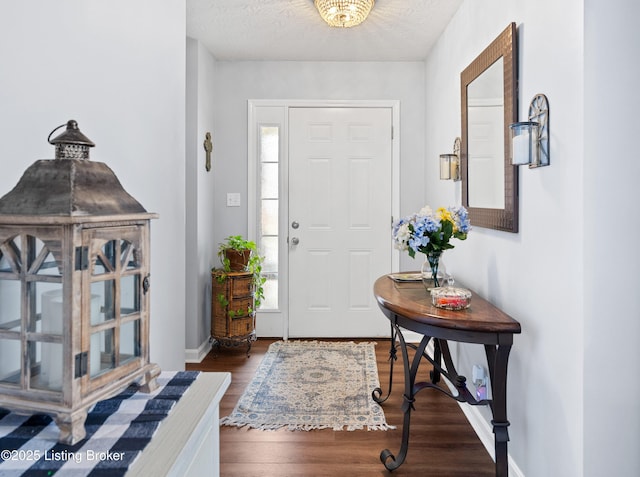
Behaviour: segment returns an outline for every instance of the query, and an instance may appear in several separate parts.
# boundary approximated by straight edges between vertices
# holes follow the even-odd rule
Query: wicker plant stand
[[[212,276],[211,339],[213,347],[228,346],[236,347],[247,343],[247,356],[249,356],[252,342],[256,340],[255,325],[255,315],[253,274],[249,272],[227,272],[220,270],[213,270]]]

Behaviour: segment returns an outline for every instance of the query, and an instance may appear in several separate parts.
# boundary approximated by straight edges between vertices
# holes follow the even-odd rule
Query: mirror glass
[[[461,73],[462,134],[461,155],[463,204],[468,210],[472,225],[514,232],[518,231],[517,168],[511,164],[509,153],[510,134],[508,125],[517,120],[516,101],[516,61],[515,24],[513,23]]]
[[[504,209],[505,205],[503,190],[504,172],[505,168],[504,159],[504,147],[503,132],[504,128],[503,73],[503,58],[498,60],[468,85],[467,91],[468,105],[467,109],[468,145],[468,190],[469,206],[476,207],[499,209]]]

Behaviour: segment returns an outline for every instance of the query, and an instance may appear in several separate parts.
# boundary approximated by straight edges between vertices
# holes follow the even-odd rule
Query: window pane
[[[278,219],[279,199],[279,126],[260,126],[260,133],[259,170],[260,174],[259,211],[260,215],[259,219],[260,231],[258,239],[258,245],[261,253],[265,258],[263,265],[263,275],[266,279],[264,286],[264,298],[259,309],[278,309],[278,235],[279,223]]]
[[[63,331],[63,303],[62,284],[56,284],[36,282],[30,285],[36,287],[36,313],[31,315],[32,327],[35,326],[35,321],[39,314],[41,323],[40,329],[41,333],[61,335]]]
[[[261,166],[261,198],[276,199],[278,198],[278,163],[263,163]]]
[[[0,383],[20,384],[21,366],[21,344],[20,340],[0,339]]]
[[[121,265],[122,269],[127,270],[132,270],[140,268],[140,263],[139,258],[140,253],[139,249],[135,248],[134,244],[125,240],[121,240]]]
[[[115,318],[115,280],[105,280],[91,283],[91,324],[95,325]]]
[[[278,162],[279,156],[279,128],[276,126],[260,126],[260,162]]]
[[[35,352],[35,357],[32,357],[31,375],[30,386],[35,389],[45,389],[58,391],[62,389],[63,357],[63,345],[60,343],[38,342],[29,342],[30,349]]]
[[[116,242],[112,240],[105,243],[102,248],[96,256],[94,264],[93,273],[95,275],[105,274],[115,270],[116,258]]]
[[[122,365],[131,360],[141,356],[140,341],[140,320],[136,320],[134,321],[125,323],[121,326],[120,333],[120,345],[119,364]]]
[[[111,369],[115,369],[114,336],[114,330],[111,328],[103,331],[91,334],[90,343],[90,376],[93,378]]]
[[[274,237],[262,237],[262,252],[265,258],[262,269],[264,273],[272,273],[278,271],[278,236]]]
[[[264,293],[264,297],[260,307],[260,309],[269,309],[273,310],[278,309],[278,278],[277,274],[271,274],[266,277],[266,281],[263,286]]]
[[[8,256],[3,253],[1,249],[0,250],[0,273],[5,272],[5,273],[9,273],[13,272],[13,269],[11,264],[8,259]]]
[[[6,280],[0,279],[0,329],[5,330],[20,331],[21,321],[21,282],[16,280]]]
[[[60,270],[54,256],[47,246],[38,238],[33,238],[33,254],[31,254],[29,266],[31,273],[35,273],[40,275],[61,276]],[[36,270],[33,270],[34,261],[42,259],[44,254],[44,258]],[[49,243],[59,250],[61,246],[60,242],[56,242]]]
[[[48,251],[48,254],[44,261],[38,270],[36,274],[43,275],[60,276],[62,275],[59,268],[57,263],[52,253]]]
[[[140,312],[139,283],[140,275],[131,275],[121,277],[121,301],[120,310],[121,316],[125,316],[131,314]]]
[[[278,236],[278,200],[263,200],[261,210],[261,235]]]
[[[18,273],[21,269],[21,240],[18,236],[13,239],[7,240],[5,243],[1,244],[4,250],[0,249],[0,272],[5,272],[9,273],[13,272]]]

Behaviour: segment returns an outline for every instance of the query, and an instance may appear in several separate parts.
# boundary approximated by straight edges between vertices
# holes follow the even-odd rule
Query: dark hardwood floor
[[[222,426],[220,434],[221,448],[221,477],[254,477],[389,476],[495,476],[494,463],[455,401],[435,390],[427,389],[418,394],[412,415],[409,451],[404,464],[392,473],[385,469],[379,458],[381,450],[387,448],[397,455],[401,440],[403,379],[401,357],[399,353],[394,369],[394,382],[392,395],[383,405],[387,421],[398,429],[386,431],[349,431],[317,430],[308,432],[283,430],[269,431]],[[248,384],[268,347],[275,340],[259,339],[252,347],[251,356],[247,358],[243,348],[223,348],[216,353],[212,352],[200,363],[185,365],[188,370],[232,372],[232,382],[220,405],[220,417],[228,415]],[[389,367],[389,341],[377,339],[376,352],[380,383],[383,391],[387,391]],[[426,365],[421,372],[427,373],[429,369]]]

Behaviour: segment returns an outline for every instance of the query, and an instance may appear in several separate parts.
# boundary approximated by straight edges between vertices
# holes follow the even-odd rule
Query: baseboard
[[[208,339],[200,345],[197,349],[185,349],[185,363],[200,363],[204,358],[208,354],[212,347],[212,345],[209,339]]]
[[[458,403],[465,416],[481,441],[489,454],[495,462],[494,441],[494,437],[492,429],[490,425],[482,416],[477,406],[472,406],[466,403]],[[511,456],[511,454],[508,454],[509,475],[517,477],[525,477],[524,474]]]
[[[478,406],[472,406],[466,403],[457,402],[474,431],[493,460],[495,461],[495,448],[493,431],[491,426],[484,418],[480,412]],[[509,453],[508,455],[509,475],[517,477],[526,477]],[[433,341],[430,341],[427,347],[427,352],[433,357]],[[455,387],[445,379],[443,379],[452,393],[456,393]]]

